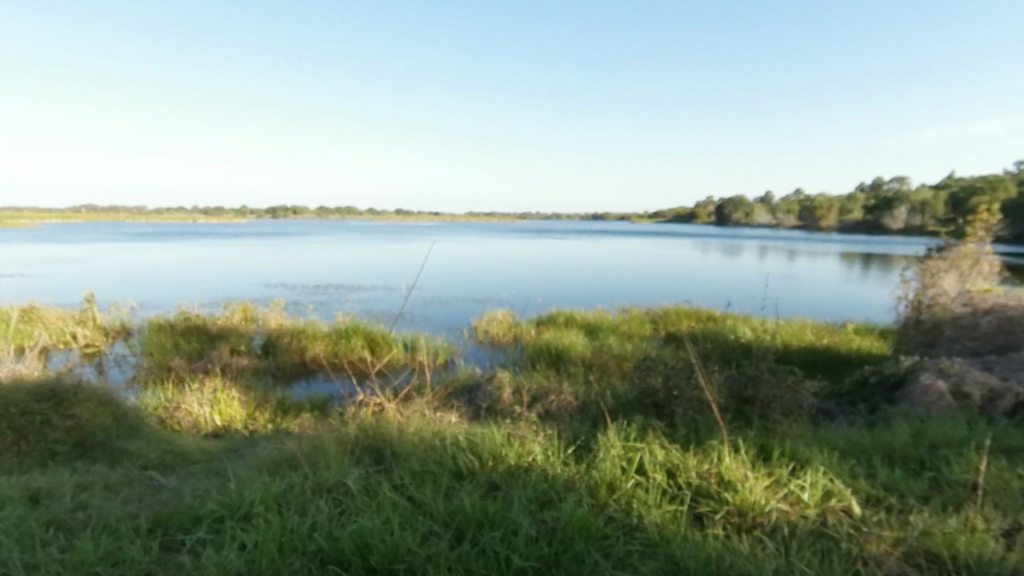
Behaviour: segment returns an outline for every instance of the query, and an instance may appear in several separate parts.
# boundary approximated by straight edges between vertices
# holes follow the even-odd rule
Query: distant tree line
[[[362,209],[352,206],[310,208],[297,205],[277,205],[264,208],[209,206],[148,208],[144,206],[104,206],[89,204],[60,209],[0,208],[0,212],[80,213],[169,216],[191,215],[214,219],[309,218],[429,218],[457,217],[508,219],[665,221],[732,226],[752,226],[807,229],[811,230],[964,236],[970,228],[985,229],[988,235],[1007,241],[1024,242],[1024,161],[1017,161],[1012,168],[997,174],[963,177],[952,173],[936,183],[914,185],[908,177],[877,178],[859,184],[849,193],[837,195],[822,193],[810,194],[799,188],[778,198],[771,190],[751,199],[744,195],[717,198],[709,196],[693,205],[640,213],[599,212],[585,213],[501,212],[471,212],[461,215],[432,211]]]
[[[965,235],[969,227],[986,228],[999,239],[1024,241],[1024,161],[1019,161],[1002,173],[960,178],[953,172],[937,183],[914,185],[908,177],[899,176],[888,179],[878,177],[869,182],[862,182],[847,194],[835,195],[824,193],[810,194],[799,188],[779,198],[770,191],[752,199],[742,195],[720,198],[708,197],[689,207],[681,207],[648,213],[648,219],[700,223],[711,223],[724,226],[756,226],[887,233]]]

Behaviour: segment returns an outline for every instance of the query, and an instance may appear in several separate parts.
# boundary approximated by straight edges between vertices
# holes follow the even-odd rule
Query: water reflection
[[[914,265],[918,257],[898,254],[862,253],[841,253],[840,258],[852,268],[864,275],[881,275],[887,277],[900,274]]]

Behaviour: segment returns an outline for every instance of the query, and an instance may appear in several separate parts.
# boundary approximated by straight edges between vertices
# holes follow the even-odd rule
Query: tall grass
[[[466,574],[1019,574],[1024,567],[1024,479],[1018,462],[1024,450],[1020,424],[959,416],[927,420],[894,414],[850,412],[841,423],[818,419],[812,408],[859,368],[885,360],[891,345],[891,329],[852,324],[828,325],[799,320],[769,320],[678,307],[601,312],[560,311],[522,320],[507,312],[491,312],[473,323],[479,340],[506,351],[507,362],[488,372],[467,369],[429,380],[431,370],[451,358],[451,346],[417,335],[390,336],[386,329],[354,322],[322,323],[287,317],[279,309],[236,304],[214,313],[187,311],[151,319],[139,328],[140,386],[127,397],[96,385],[49,377],[0,385],[0,574],[202,574],[381,573]],[[358,372],[381,391],[335,405],[321,399],[295,401],[279,383],[309,372]],[[719,435],[708,399],[719,407],[729,438]],[[387,378],[406,374],[403,388],[389,388]]]
[[[138,429],[138,415],[118,434],[95,431],[122,425],[90,420],[77,424],[74,437],[97,435],[104,455],[66,460],[16,455],[18,472],[0,475],[0,569],[12,574],[111,572],[173,574],[383,572],[523,574],[541,572],[565,573],[824,574],[1015,573],[1022,559],[1011,527],[1021,511],[1016,441],[993,443],[988,504],[976,509],[967,471],[978,461],[978,436],[996,431],[979,422],[953,426],[907,422],[894,426],[801,429],[783,438],[742,438],[728,451],[718,442],[681,443],[662,433],[618,421],[594,431],[587,442],[569,441],[553,431],[527,422],[493,421],[473,424],[415,402],[384,417],[348,410],[329,427],[254,444],[195,439],[181,457],[187,465],[172,466],[165,458],[176,451],[157,430]],[[906,442],[907,435],[929,439],[944,450],[939,459],[913,458],[922,448]],[[143,443],[147,449],[124,447],[120,442]],[[898,481],[921,476],[910,486]]]
[[[117,341],[129,334],[129,326],[122,311],[116,310],[100,311],[91,293],[86,295],[78,310],[32,304],[23,306],[0,306],[0,383],[24,378],[45,376],[50,368],[52,355],[56,352],[68,352],[71,361],[97,357]]]
[[[86,353],[100,352],[112,342],[126,334],[128,327],[123,315],[117,311],[101,312],[91,294],[87,294],[79,309],[73,309],[36,305],[16,306],[10,305],[0,306],[0,347],[6,347],[16,353],[31,348],[56,349],[72,349]]]
[[[385,327],[347,319],[339,319],[331,323],[315,320],[290,317],[284,314],[280,305],[258,307],[244,302],[225,305],[218,313],[206,314],[197,311],[181,310],[169,317],[150,318],[144,325],[140,339],[143,375],[151,380],[207,374],[248,375],[289,383],[299,378],[317,374],[325,374],[356,379],[390,375],[392,371],[407,367],[417,371],[430,369],[446,363],[453,355],[453,347],[440,340],[419,335],[392,336]]]

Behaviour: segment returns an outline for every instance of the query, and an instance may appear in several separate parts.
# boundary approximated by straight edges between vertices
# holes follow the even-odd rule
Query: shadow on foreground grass
[[[573,440],[531,421],[470,422],[421,398],[381,411],[354,406],[321,415],[302,434],[286,433],[251,440],[172,434],[157,427],[145,408],[127,405],[107,389],[56,382],[33,382],[0,386],[0,442],[6,457],[0,478],[0,572],[7,574],[242,574],[403,572],[447,574],[622,573],[651,574],[1014,574],[1021,564],[1019,517],[1022,482],[1017,465],[1024,443],[1013,429],[971,420],[924,422],[905,420],[851,427],[800,426],[774,438],[738,429],[739,440],[728,449],[718,441],[678,442],[669,431],[616,421]],[[981,437],[994,436],[986,481],[986,499],[978,508],[974,488]]]

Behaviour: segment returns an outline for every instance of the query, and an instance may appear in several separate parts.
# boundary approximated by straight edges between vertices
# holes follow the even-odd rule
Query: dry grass
[[[987,246],[961,243],[950,243],[925,256],[911,277],[904,281],[904,293],[901,299],[901,315],[895,346],[897,352],[906,355],[975,357],[1012,354],[1024,350],[1024,290],[999,286],[1006,270]]]

